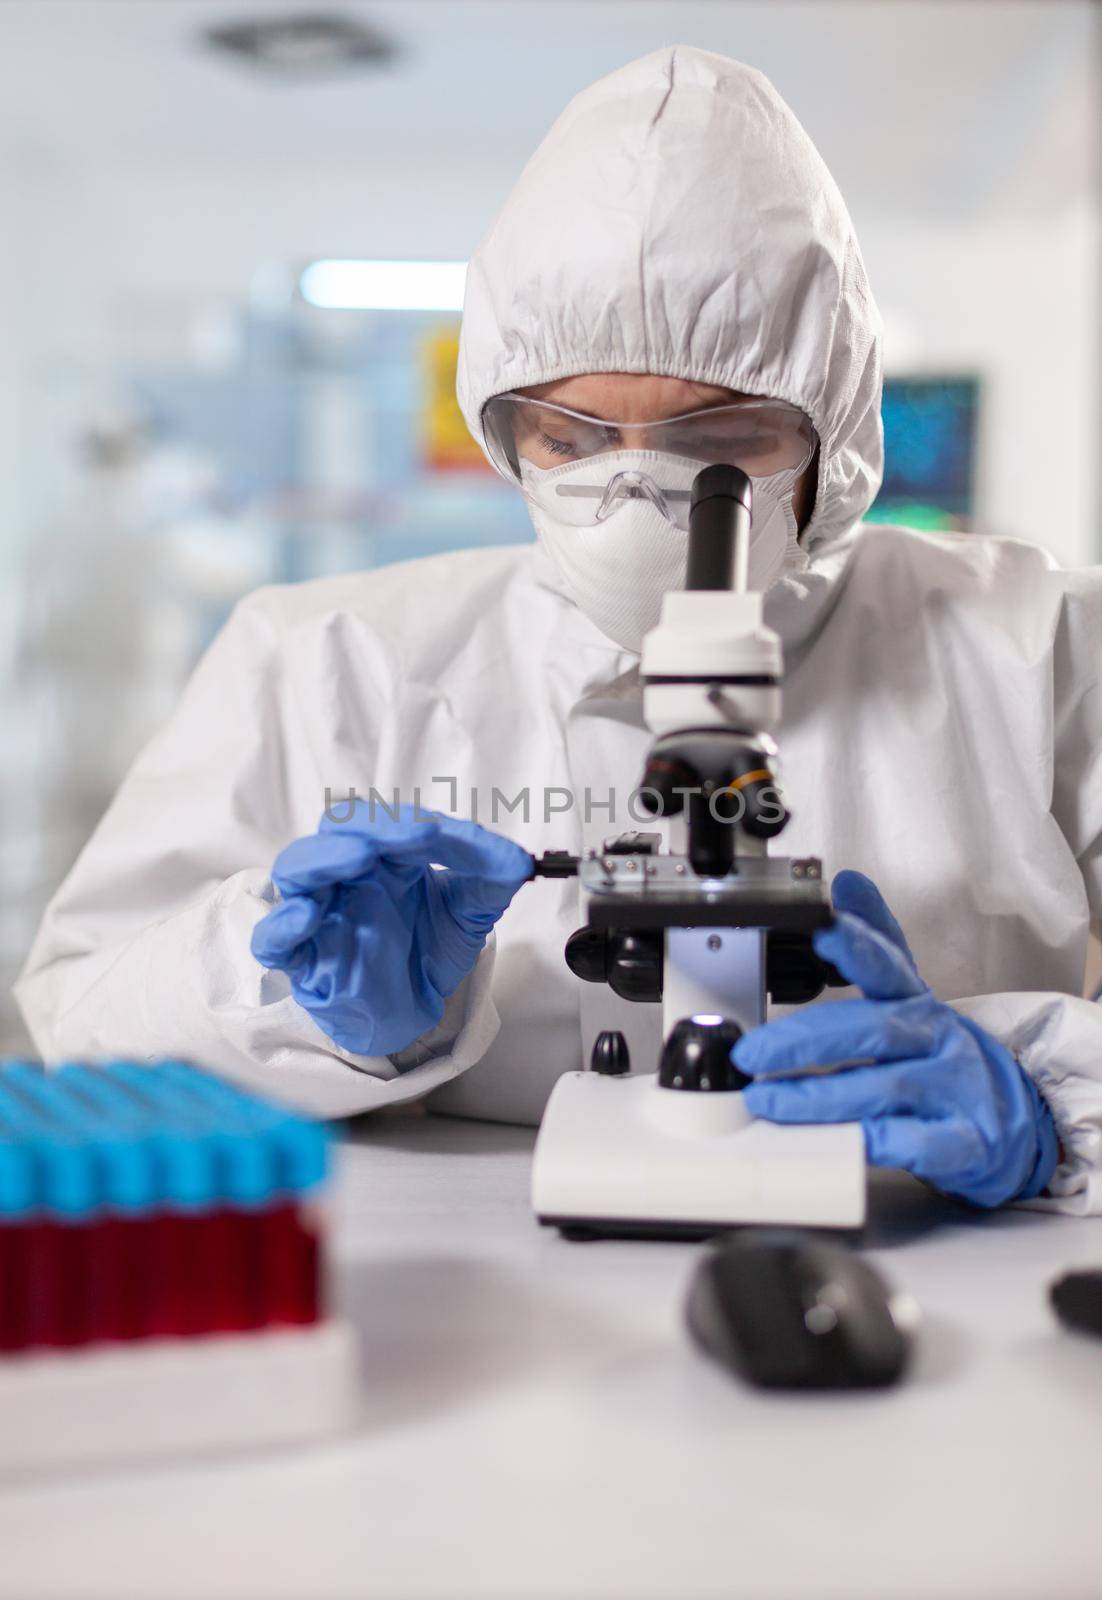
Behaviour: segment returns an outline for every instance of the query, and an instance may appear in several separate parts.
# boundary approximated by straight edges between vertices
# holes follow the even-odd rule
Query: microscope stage
[[[560,1077],[549,1099],[533,1154],[532,1202],[539,1221],[568,1232],[702,1237],[735,1225],[754,1224],[856,1229],[865,1221],[866,1165],[861,1125],[780,1126],[747,1116],[739,1092],[707,1093],[660,1088],[654,1075],[611,1076],[579,1070]]]
[[[749,927],[808,934],[832,921],[828,889],[821,879],[821,862],[816,858],[794,859],[761,855],[740,858],[738,868],[718,879],[702,878],[693,872],[687,857],[681,855],[620,852],[615,847],[581,862],[578,871],[589,926],[599,928]]]

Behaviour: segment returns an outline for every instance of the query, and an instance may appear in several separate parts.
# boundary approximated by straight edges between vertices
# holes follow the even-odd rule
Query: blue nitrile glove
[[[834,925],[814,935],[814,949],[867,997],[813,1006],[768,1023],[743,1036],[731,1054],[736,1066],[756,1080],[745,1091],[747,1107],[755,1114],[779,1123],[862,1122],[870,1164],[905,1169],[946,1193],[989,1208],[1042,1192],[1058,1163],[1058,1142],[1050,1111],[1032,1081],[1000,1042],[935,997],[919,976],[904,936],[873,882],[858,872],[844,871],[833,882]]]
[[[441,1021],[445,1000],[472,969],[490,931],[522,883],[532,876],[533,857],[518,845],[469,821],[402,807],[397,818],[360,800],[347,822],[322,819],[317,834],[297,840],[279,854],[271,874],[283,901],[255,926],[251,952],[262,965],[288,973],[294,998],[339,1046],[358,1055],[386,1055],[402,1049]]]

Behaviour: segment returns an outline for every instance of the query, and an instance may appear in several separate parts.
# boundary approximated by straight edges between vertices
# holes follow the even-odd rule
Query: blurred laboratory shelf
[[[348,1438],[324,1448],[7,1487],[0,1495],[0,1597],[124,1600],[343,1597],[699,1597],[978,1597],[1097,1596],[1102,1590],[1097,1524],[1102,1485],[1102,1344],[1062,1331],[1047,1305],[1047,1284],[1064,1269],[1102,1262],[1102,1222],[1019,1210],[985,1217],[937,1198],[901,1175],[874,1174],[866,1248],[893,1284],[912,1292],[924,1311],[915,1364],[904,1387],[880,1393],[802,1396],[755,1393],[701,1358],[681,1322],[686,1284],[701,1246],[637,1242],[570,1243],[535,1224],[528,1206],[531,1131],[413,1114],[354,1121],[341,1145],[335,1209],[336,1301],[362,1335],[365,1412]]]

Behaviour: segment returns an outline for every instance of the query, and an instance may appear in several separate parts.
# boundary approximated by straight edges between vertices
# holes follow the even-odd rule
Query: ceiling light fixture
[[[355,18],[334,13],[318,12],[268,17],[221,25],[204,31],[202,37],[208,48],[286,80],[310,80],[355,68],[387,62],[397,53],[394,45],[384,34]]]
[[[300,292],[310,305],[327,309],[358,310],[461,311],[467,263],[460,261],[325,259],[312,263],[300,275]]]

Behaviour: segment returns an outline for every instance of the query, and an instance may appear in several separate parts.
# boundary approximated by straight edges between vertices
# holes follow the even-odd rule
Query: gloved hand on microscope
[[[988,1209],[1041,1194],[1055,1170],[1060,1150],[1051,1112],[1032,1080],[1003,1045],[978,1025],[937,999],[919,975],[902,931],[874,884],[860,872],[843,871],[832,881],[834,924],[813,936],[816,951],[865,996],[810,1007],[764,1024],[744,1035],[731,1053],[735,1066],[755,1080],[745,1091],[746,1105],[754,1114],[778,1123],[862,1122],[869,1164],[904,1169],[944,1192]]]

